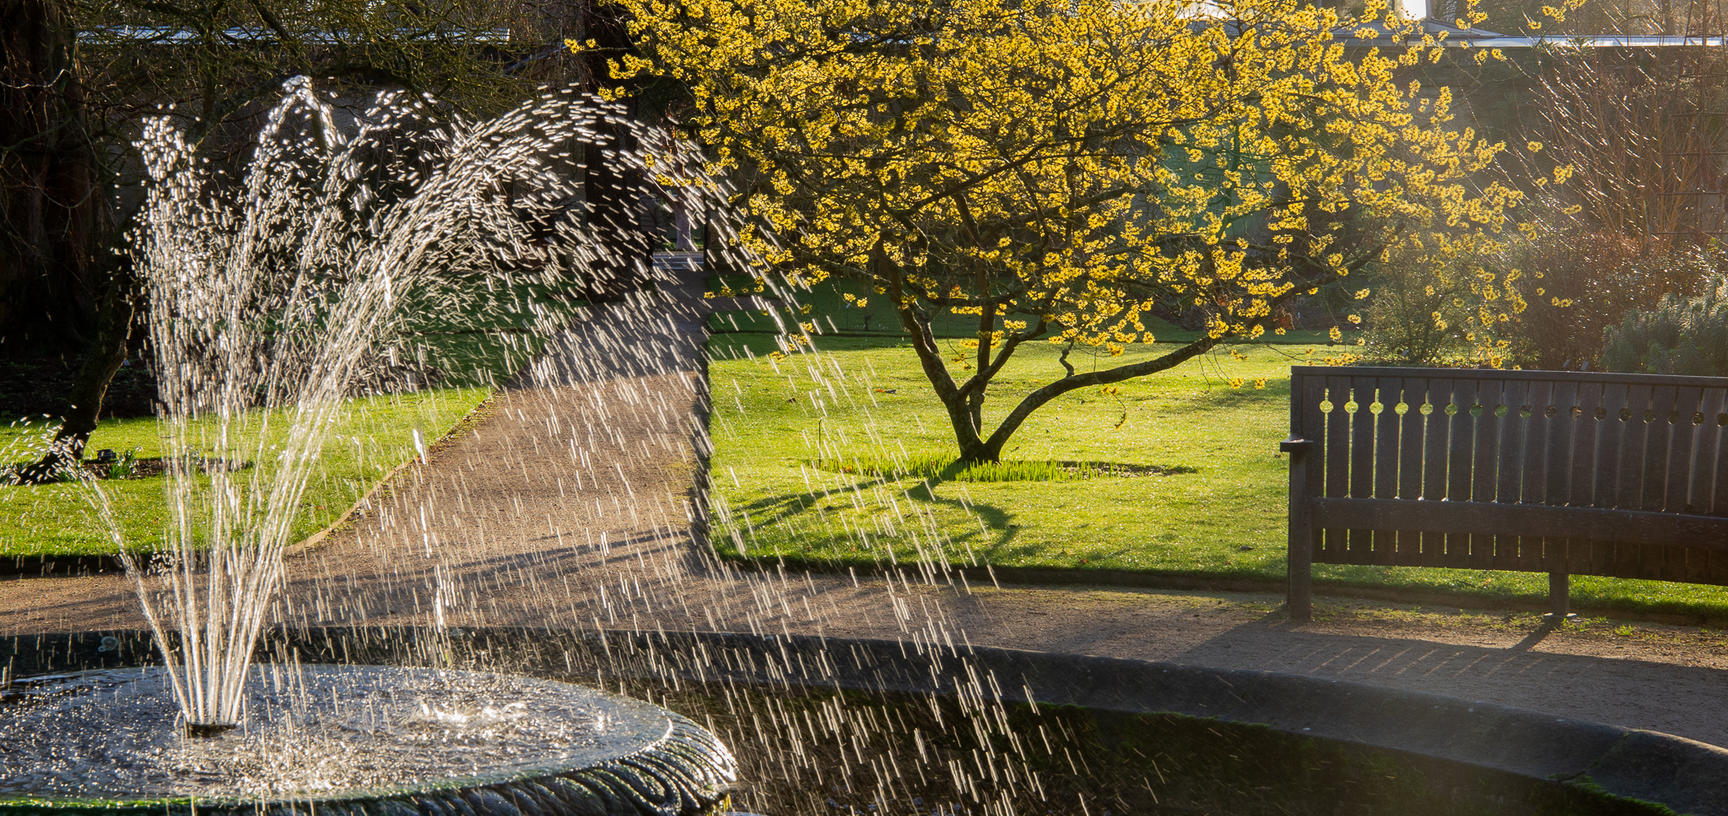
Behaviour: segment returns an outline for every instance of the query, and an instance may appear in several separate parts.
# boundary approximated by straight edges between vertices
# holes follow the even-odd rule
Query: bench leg
[[[1297,622],[1307,622],[1311,620],[1312,610],[1311,568],[1306,564],[1298,565],[1294,556],[1289,568],[1286,611],[1291,620]]]
[[[1288,536],[1287,591],[1286,613],[1293,622],[1309,622],[1312,616],[1312,540],[1306,512],[1293,513]]]
[[[1556,623],[1572,617],[1569,606],[1569,573],[1562,571],[1549,572],[1550,586],[1549,596],[1550,610],[1544,617]]]
[[[1289,447],[1290,463],[1288,492],[1289,508],[1287,531],[1287,592],[1286,613],[1293,622],[1309,622],[1312,616],[1312,579],[1313,537],[1311,501],[1308,484],[1308,449],[1311,443]],[[1292,417],[1296,416],[1299,390],[1292,385]],[[1291,431],[1294,438],[1297,434],[1294,424]]]

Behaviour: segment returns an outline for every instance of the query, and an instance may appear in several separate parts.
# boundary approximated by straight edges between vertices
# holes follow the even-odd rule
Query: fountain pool
[[[1713,783],[1728,766],[1718,750],[1667,736],[1583,723],[1488,705],[1301,677],[984,648],[924,649],[887,641],[681,633],[590,633],[541,629],[452,630],[452,656],[457,662],[508,667],[511,673],[584,682],[645,697],[688,713],[736,748],[741,782],[732,794],[732,808],[771,815],[1136,813],[1313,814],[1359,813],[1620,816],[1716,812],[1725,799]],[[368,628],[278,633],[267,647],[280,659],[411,660],[421,632]],[[94,638],[6,643],[20,657],[56,655],[54,666],[128,663],[149,655],[148,637],[136,632],[105,653]]]

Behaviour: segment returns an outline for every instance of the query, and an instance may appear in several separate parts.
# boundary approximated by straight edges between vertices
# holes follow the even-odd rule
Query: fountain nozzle
[[[234,723],[197,723],[187,722],[184,729],[186,736],[192,738],[208,738],[217,737],[237,727]]]

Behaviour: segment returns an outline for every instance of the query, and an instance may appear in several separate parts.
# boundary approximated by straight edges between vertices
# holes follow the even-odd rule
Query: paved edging
[[[1052,587],[1099,587],[1190,592],[1286,594],[1285,578],[1232,577],[1182,572],[1148,572],[1114,569],[989,565],[938,565],[925,562],[843,562],[801,557],[716,555],[727,567],[740,573],[769,574],[791,570],[819,575],[844,576],[898,570],[908,574],[952,577],[947,583],[1006,589]],[[1313,585],[1314,596],[1343,601],[1364,601],[1433,608],[1503,612],[1546,612],[1550,606],[1546,597],[1498,597],[1460,592],[1337,581],[1317,577]],[[1573,601],[1574,612],[1629,621],[1667,622],[1683,625],[1720,625],[1725,621],[1714,614],[1698,611],[1630,608]],[[697,529],[698,541],[711,548],[705,526]]]

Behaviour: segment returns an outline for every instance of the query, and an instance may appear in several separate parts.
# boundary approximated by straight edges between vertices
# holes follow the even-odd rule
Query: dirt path
[[[651,295],[603,309],[558,342],[519,385],[500,394],[468,432],[434,448],[427,464],[409,468],[350,526],[288,564],[288,587],[274,617],[277,623],[527,625],[569,629],[696,629],[953,642],[1300,673],[1490,701],[1571,717],[1667,732],[1728,747],[1728,638],[1698,629],[1637,623],[1616,633],[1606,624],[1548,632],[1535,615],[1438,614],[1320,600],[1320,621],[1296,627],[1281,618],[1275,596],[1061,588],[970,588],[903,577],[741,573],[706,556],[693,544],[693,486],[704,438],[700,298],[674,284],[671,296]],[[118,629],[142,626],[130,586],[120,577],[11,579],[0,581],[0,635]]]

